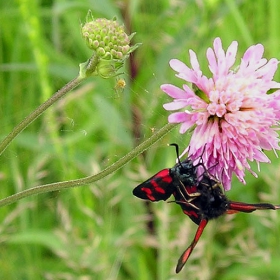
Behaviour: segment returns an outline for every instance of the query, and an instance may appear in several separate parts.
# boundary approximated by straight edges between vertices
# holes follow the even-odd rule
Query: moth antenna
[[[169,146],[174,146],[176,150],[177,159],[180,166],[182,167],[182,164],[179,157],[179,148],[178,144],[174,143],[170,143],[172,144],[169,144]]]

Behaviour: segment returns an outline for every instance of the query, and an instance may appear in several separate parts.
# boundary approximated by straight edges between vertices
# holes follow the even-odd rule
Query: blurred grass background
[[[4,138],[16,124],[62,86],[77,75],[79,63],[86,61],[91,55],[80,35],[80,24],[84,22],[89,8],[95,17],[117,18],[124,23],[128,32],[138,32],[133,41],[143,43],[128,62],[121,77],[105,80],[98,78],[89,79],[41,116],[12,143],[0,158],[1,198],[37,185],[82,177],[97,173],[114,162],[166,124],[168,114],[161,106],[170,99],[158,88],[164,83],[182,84],[168,65],[170,58],[178,58],[189,64],[188,49],[196,51],[203,70],[209,73],[205,53],[215,37],[220,36],[225,48],[234,40],[239,41],[239,57],[251,44],[262,43],[265,47],[265,58],[280,57],[280,10],[278,0],[235,1],[149,0],[81,0],[77,1],[55,0],[12,0],[0,2],[0,111],[2,124],[0,139]],[[141,280],[158,279],[204,279],[235,280],[280,279],[280,213],[271,211],[225,216],[209,223],[202,237],[182,272],[176,276],[174,271],[179,257],[192,240],[197,227],[181,210],[177,205],[163,202],[155,203],[146,203],[134,197],[131,192],[134,187],[161,169],[172,166],[175,161],[175,149],[166,147],[167,143],[177,142],[183,149],[188,143],[190,135],[179,135],[177,128],[153,147],[114,174],[92,185],[28,198],[0,209],[0,279],[110,279],[137,279]],[[280,162],[271,151],[272,165],[262,165],[258,180],[248,173],[246,187],[234,179],[232,190],[226,194],[233,200],[252,202],[265,201],[280,204]],[[116,89],[118,78],[125,79],[127,85],[124,90]],[[280,81],[279,70],[274,80]]]

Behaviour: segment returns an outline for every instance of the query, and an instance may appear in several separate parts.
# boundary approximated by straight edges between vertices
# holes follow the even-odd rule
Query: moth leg
[[[200,196],[201,194],[202,193],[198,192],[189,193],[183,183],[179,180],[180,184],[180,186],[177,186],[177,190],[178,190],[182,197],[183,198],[185,198],[187,200],[185,197],[187,197],[184,195],[186,194],[188,197],[192,197],[195,198]],[[183,192],[186,193],[184,194],[183,193]]]
[[[180,188],[180,186],[176,186],[176,188],[182,199],[182,201],[178,200],[176,200],[174,201],[178,204],[185,204],[189,206],[198,210],[200,210],[197,206],[192,203],[191,202],[201,195],[199,192],[193,193],[193,195],[191,196],[189,195],[181,181],[179,182],[182,184]],[[188,197],[187,199],[186,195],[182,192],[184,191],[186,193]],[[182,186],[183,188],[181,188]],[[183,189],[183,191],[181,190]]]

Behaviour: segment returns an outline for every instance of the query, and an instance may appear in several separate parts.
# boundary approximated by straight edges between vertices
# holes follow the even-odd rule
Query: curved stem
[[[0,143],[0,155],[3,153],[10,143],[14,140],[16,136],[32,123],[35,120],[46,110],[57,101],[67,93],[76,87],[85,79],[94,73],[95,70],[98,63],[99,59],[97,55],[93,54],[93,55],[87,62],[80,64],[80,71],[78,76],[74,79],[66,84],[64,87],[59,90],[46,101],[43,103],[34,111],[26,117],[16,126],[13,129]]]
[[[59,99],[68,92],[74,88],[78,85],[79,85],[82,80],[80,77],[77,77],[71,81],[53,95],[46,101],[39,106],[36,110],[26,117],[16,126],[14,128],[3,140],[0,144],[0,156],[8,146],[21,131],[22,131],[36,119],[47,109],[52,105]]]
[[[126,164],[151,146],[159,140],[176,126],[178,124],[168,124],[156,132],[148,139],[143,142],[134,149],[129,153],[99,173],[95,175],[90,176],[74,180],[67,181],[48,184],[35,187],[31,188],[10,196],[1,200],[0,201],[0,207],[13,203],[23,198],[43,193],[60,190],[73,187],[77,187],[83,185],[89,184],[99,180],[114,172]]]

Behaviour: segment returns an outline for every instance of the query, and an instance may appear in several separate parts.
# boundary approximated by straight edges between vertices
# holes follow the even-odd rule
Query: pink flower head
[[[224,185],[225,190],[229,190],[231,186],[232,173],[235,173],[239,180],[244,183],[245,169],[249,170],[253,175],[257,176],[251,169],[248,161],[265,162],[270,162],[263,150],[279,149],[277,127],[280,116],[280,90],[267,94],[267,90],[280,88],[280,84],[272,80],[278,65],[278,60],[273,58],[268,61],[263,57],[264,47],[260,44],[254,45],[248,48],[242,58],[238,68],[230,70],[235,63],[238,43],[234,40],[226,51],[222,48],[221,38],[215,38],[213,48],[208,48],[206,55],[209,63],[209,68],[212,74],[211,79],[202,74],[196,54],[190,49],[190,60],[192,68],[187,67],[184,63],[176,59],[170,60],[170,66],[177,72],[176,76],[193,84],[193,89],[185,84],[182,89],[170,84],[161,85],[162,90],[175,100],[170,103],[164,104],[164,108],[171,111],[183,109],[179,112],[172,113],[167,120],[171,123],[181,123],[180,133],[184,133],[193,126],[194,130],[189,146],[183,153],[189,152],[189,156],[194,160],[201,156],[205,166],[210,169],[210,173],[217,177]]]

